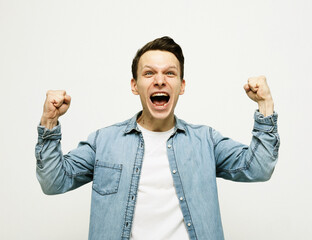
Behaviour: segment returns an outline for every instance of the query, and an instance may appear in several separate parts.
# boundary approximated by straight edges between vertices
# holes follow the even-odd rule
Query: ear
[[[139,95],[137,88],[137,82],[133,77],[131,80],[131,89],[133,94],[135,95]]]
[[[183,79],[181,83],[181,86],[179,95],[183,95],[185,91],[185,80]]]

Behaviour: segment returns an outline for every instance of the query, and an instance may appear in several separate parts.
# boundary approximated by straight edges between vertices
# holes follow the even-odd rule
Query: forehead
[[[141,57],[138,64],[138,67],[141,71],[144,67],[149,66],[157,68],[175,67],[179,70],[179,62],[175,55],[172,53],[167,51],[155,50],[151,50],[146,52],[141,56]]]

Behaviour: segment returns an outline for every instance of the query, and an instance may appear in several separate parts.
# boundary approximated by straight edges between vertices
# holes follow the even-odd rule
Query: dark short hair
[[[135,80],[137,80],[137,78],[138,64],[141,57],[145,52],[152,50],[157,50],[166,51],[170,52],[174,54],[178,60],[180,64],[180,72],[181,80],[183,79],[184,73],[184,58],[182,50],[180,46],[171,38],[167,36],[163,36],[165,37],[158,38],[148,43],[138,50],[133,60],[132,65],[132,75]]]

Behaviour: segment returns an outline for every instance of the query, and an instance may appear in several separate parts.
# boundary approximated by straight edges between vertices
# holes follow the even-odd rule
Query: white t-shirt
[[[159,240],[163,239],[178,240],[189,239],[185,224],[184,223],[182,212],[179,206],[179,202],[173,183],[173,181],[170,170],[166,147],[166,142],[173,132],[174,129],[164,132],[154,132],[144,129],[142,126],[138,125],[139,129],[142,131],[145,147],[144,157],[142,167],[134,216],[131,235],[130,239],[133,240]]]

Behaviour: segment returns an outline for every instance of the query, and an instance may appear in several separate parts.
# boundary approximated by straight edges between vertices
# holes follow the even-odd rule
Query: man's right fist
[[[66,91],[62,90],[49,90],[46,94],[46,98],[43,109],[43,114],[41,120],[41,125],[47,127],[45,128],[51,129],[57,125],[58,118],[64,114],[65,114],[69,107],[70,106],[71,98],[70,96],[66,94]]]

